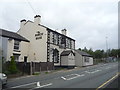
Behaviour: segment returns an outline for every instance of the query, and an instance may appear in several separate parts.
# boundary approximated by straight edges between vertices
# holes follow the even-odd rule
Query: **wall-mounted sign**
[[[42,39],[43,33],[42,33],[39,31],[37,31],[35,35],[36,39],[36,40],[41,39]]]

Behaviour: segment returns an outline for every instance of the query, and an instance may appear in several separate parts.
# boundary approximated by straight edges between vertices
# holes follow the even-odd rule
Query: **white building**
[[[27,53],[28,61],[29,62],[33,61],[34,62],[49,62],[53,63],[54,61],[54,65],[57,66],[63,66],[60,64],[64,64],[60,62],[64,62],[69,58],[63,59],[63,56],[61,59],[61,53],[68,50],[72,50],[73,53],[75,49],[75,40],[67,36],[66,37],[67,30],[65,29],[61,30],[62,33],[58,33],[58,32],[51,29],[43,25],[41,25],[41,16],[37,15],[34,17],[34,21],[29,21],[31,20],[26,21],[25,19],[20,21],[22,22],[21,23],[19,31],[17,33],[24,37],[28,40],[30,41],[29,44],[29,52]],[[72,64],[69,65],[71,66],[75,66],[75,60],[74,58]],[[26,52],[28,48],[24,48],[24,49]],[[74,55],[71,54],[73,58]],[[70,64],[65,64],[68,65]]]
[[[0,42],[1,40],[0,47],[0,52],[2,52],[2,56],[6,61],[10,61],[11,60],[11,56],[15,56],[14,57],[17,62],[23,62],[27,60],[28,52],[29,44],[29,40],[28,40],[22,36],[16,33],[12,32],[2,29],[0,29],[0,33],[1,31],[0,36]]]
[[[92,55],[89,54],[85,52],[79,50],[75,50],[75,66],[86,66],[93,65],[93,59]]]
[[[61,54],[61,63],[60,61],[61,65],[62,66],[67,67],[71,67],[75,66],[75,53],[71,50],[66,50],[68,51],[63,51]]]

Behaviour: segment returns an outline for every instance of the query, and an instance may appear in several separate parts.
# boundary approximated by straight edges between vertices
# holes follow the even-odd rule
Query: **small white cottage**
[[[75,65],[78,66],[86,66],[93,65],[93,59],[92,55],[89,54],[85,52],[79,50],[75,50]]]
[[[74,67],[75,65],[75,53],[71,50],[66,50],[68,51],[63,51],[61,54],[61,66],[66,67]]]

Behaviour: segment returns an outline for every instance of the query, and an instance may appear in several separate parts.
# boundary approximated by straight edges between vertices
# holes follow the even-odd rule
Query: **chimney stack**
[[[36,15],[35,17],[34,15],[34,23],[38,25],[39,23],[40,25],[40,20],[41,16],[40,15]]]
[[[20,24],[20,28],[22,28],[26,22],[26,20],[24,19],[20,21],[21,23]]]
[[[66,29],[62,29],[61,32],[62,34],[66,36],[67,32],[67,30]]]

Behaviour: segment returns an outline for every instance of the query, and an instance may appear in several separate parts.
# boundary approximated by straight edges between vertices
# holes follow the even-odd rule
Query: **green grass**
[[[46,71],[45,74],[48,74],[50,72]]]
[[[38,72],[36,72],[32,75],[40,75],[40,73]]]

